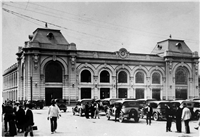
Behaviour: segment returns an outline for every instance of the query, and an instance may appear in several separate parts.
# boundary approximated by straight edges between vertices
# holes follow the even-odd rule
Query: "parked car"
[[[122,98],[107,98],[99,100],[100,106],[100,110],[105,112],[106,113],[108,108],[112,106],[113,106],[114,102],[120,100],[122,100]]]
[[[137,99],[137,100],[139,104],[139,108],[141,113],[139,114],[141,114],[140,117],[141,118],[143,118],[146,114],[145,108],[150,101],[158,101],[155,99]]]
[[[33,101],[29,100],[25,103],[31,104],[31,107],[35,109],[39,109],[37,108],[43,109],[44,105],[44,100],[31,100]]]
[[[55,99],[55,101],[60,110],[63,110],[65,113],[67,109],[67,100],[65,99]]]
[[[75,107],[73,109],[72,107],[72,112],[74,116],[77,112],[79,115],[80,116],[84,115],[82,114],[85,113],[85,106],[88,101],[89,105],[89,114],[90,112],[90,107],[92,103],[92,102],[96,101],[93,99],[82,99],[78,100]]]
[[[108,109],[107,108],[107,112],[106,115],[108,120],[110,120],[111,117],[115,117],[116,109],[117,107],[121,107],[121,110],[118,118],[119,120],[119,122],[123,122],[125,120],[130,120],[132,118],[136,121],[134,122],[138,122],[140,117],[139,105],[137,101],[135,100],[117,100],[119,101],[115,101],[113,105],[114,105],[114,106]]]
[[[166,119],[166,108],[165,104],[169,105],[170,106],[171,106],[170,101],[149,101],[149,103],[153,110],[153,114],[151,115],[153,115],[153,119],[156,121]]]
[[[192,115],[192,119],[194,119],[195,118],[194,107],[195,104],[194,101],[188,100],[173,100],[175,101],[170,101],[172,106],[184,104],[190,109]],[[197,103],[197,105],[198,105],[198,104]],[[196,109],[195,108],[195,110],[196,110]]]

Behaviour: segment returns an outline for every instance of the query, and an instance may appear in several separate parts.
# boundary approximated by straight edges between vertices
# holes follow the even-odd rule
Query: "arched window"
[[[152,84],[160,84],[160,74],[158,72],[154,72],[152,76]]]
[[[175,74],[175,82],[176,84],[187,85],[187,81],[188,75],[187,70],[183,67],[178,67]]]
[[[81,73],[81,82],[91,82],[91,74],[89,70],[83,70]]]
[[[135,82],[138,83],[144,83],[144,73],[142,72],[137,72],[135,78],[136,76]]]
[[[110,75],[108,71],[104,70],[100,73],[100,82],[105,83],[109,83],[110,81]]]
[[[45,71],[45,82],[62,82],[62,69],[59,63],[55,62],[51,62],[47,64]]]
[[[124,71],[120,71],[118,75],[118,83],[127,83],[127,73]]]

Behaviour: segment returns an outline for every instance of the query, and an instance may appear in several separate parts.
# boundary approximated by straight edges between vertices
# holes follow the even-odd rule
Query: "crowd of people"
[[[16,133],[24,133],[24,136],[27,136],[29,132],[31,137],[32,136],[33,136],[32,126],[34,125],[32,109],[31,107],[32,107],[30,103],[26,103],[26,102],[21,103],[17,101],[14,101],[6,100],[5,103],[2,104],[2,112],[4,123],[4,128],[5,136],[14,136],[18,134]]]
[[[176,127],[177,133],[181,133],[182,131],[182,120],[184,123],[185,127],[185,131],[188,135],[190,133],[190,129],[189,122],[191,119],[192,114],[191,113],[190,109],[184,104],[178,105],[176,106],[176,110],[174,111],[171,106],[170,106],[167,104],[165,104],[165,109],[166,125],[166,132],[173,132],[171,131],[172,121],[175,121],[176,123]],[[153,113],[152,112],[152,108],[149,103],[144,110],[146,114],[146,121],[147,125],[151,125],[151,118]],[[198,130],[200,123],[200,122],[198,122],[198,126],[194,128]]]
[[[91,113],[91,118],[95,118],[96,120],[96,118],[100,119],[99,111],[100,107],[100,104],[97,102],[92,102],[90,106],[89,105],[88,101],[85,106],[85,116],[88,120],[89,116],[89,113]]]

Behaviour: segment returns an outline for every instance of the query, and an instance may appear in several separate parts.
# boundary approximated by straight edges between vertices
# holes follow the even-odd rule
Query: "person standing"
[[[55,100],[52,100],[51,102],[51,106],[49,107],[48,114],[48,119],[50,119],[51,128],[51,132],[52,134],[56,132],[57,126],[57,120],[59,117],[59,110],[57,106],[54,104],[56,104]]]
[[[181,119],[182,113],[182,108],[181,110],[180,105],[176,106],[176,115],[175,113],[176,119],[176,126],[177,132],[181,133],[182,131]]]
[[[165,104],[166,110],[165,108],[166,112],[166,117],[167,121],[166,126],[166,132],[169,132],[167,131],[171,132],[172,119],[173,117],[171,107],[169,105]]]
[[[89,118],[89,103],[87,102],[85,106],[85,116],[88,120]]]
[[[189,122],[191,117],[191,113],[189,108],[186,107],[186,104],[182,104],[183,106],[182,116],[182,120],[184,121],[185,126],[185,130],[188,135],[190,132]]]
[[[99,103],[96,103],[95,108],[95,118],[94,116],[95,120],[97,116],[98,118],[99,119],[100,119],[99,110],[99,106],[100,108]]]
[[[33,137],[33,131],[32,126],[34,125],[33,114],[31,108],[32,110],[32,105],[29,103],[26,104],[25,116],[25,120],[24,125],[25,131],[24,136],[26,137],[28,134],[29,132],[31,137],[32,135]]]
[[[119,104],[115,104],[115,109],[116,107],[115,112],[115,123],[117,119],[118,118],[119,118],[120,113],[121,109],[121,105]]]
[[[146,108],[146,122],[148,126],[148,124],[151,125],[151,119],[152,113],[153,111],[151,106],[150,105],[149,103]]]
[[[93,101],[91,104],[90,110],[91,114],[91,118],[94,118],[95,108],[95,103]]]
[[[21,105],[20,104],[19,109],[16,114],[17,123],[18,131],[18,132],[23,133],[24,131],[24,124],[25,120],[24,122],[25,112]],[[20,132],[20,130],[21,130],[21,131]]]

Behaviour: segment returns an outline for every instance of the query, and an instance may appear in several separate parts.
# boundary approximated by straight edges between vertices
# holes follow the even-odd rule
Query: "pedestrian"
[[[151,118],[153,111],[152,107],[151,107],[149,103],[146,107],[146,124],[149,125],[147,124],[151,125]]]
[[[169,132],[167,131],[172,132],[171,130],[172,120],[173,116],[171,107],[167,104],[165,104],[166,110],[165,108],[166,112],[166,121],[167,119],[166,128],[166,132]]]
[[[25,113],[25,112],[22,106],[20,104],[19,109],[16,114],[17,125],[18,131],[18,132],[23,133],[24,131],[24,126],[25,120],[24,121]]]
[[[91,118],[94,118],[95,109],[94,105],[96,104],[92,101],[90,109],[91,114]]]
[[[120,113],[121,109],[121,104],[115,104],[115,109],[116,107],[115,112],[115,123],[118,117],[119,118]]]
[[[9,125],[8,117],[9,103],[7,101],[5,104],[4,110],[3,114],[4,112],[4,125],[5,131],[3,132],[8,132],[8,123]]]
[[[198,130],[200,125],[200,114],[198,114],[199,120],[198,118],[197,127],[193,127],[197,130]]]
[[[88,120],[89,118],[89,104],[90,103],[86,102],[85,107],[85,116]]]
[[[100,118],[99,111],[99,107],[100,107],[99,103],[96,103],[95,106],[95,114],[94,118],[96,119],[97,116],[99,120]]]
[[[178,133],[181,133],[182,131],[182,125],[181,124],[183,123],[181,123],[182,109],[181,110],[180,105],[177,105],[176,108],[176,112],[175,110],[176,114],[175,112],[176,120],[176,128]]]
[[[9,102],[7,109],[7,118],[9,125],[9,133],[6,134],[6,136],[13,136],[17,135],[16,122],[15,124],[16,117],[14,111],[13,105],[10,103]]]
[[[31,137],[32,135],[33,137],[33,131],[32,126],[34,125],[33,114],[31,108],[32,110],[32,105],[30,103],[26,103],[25,118],[24,126],[25,130],[24,136],[26,137],[28,134],[29,132]]]
[[[52,100],[51,102],[51,106],[49,107],[48,114],[48,118],[46,119],[50,119],[51,128],[51,132],[53,135],[56,131],[57,127],[57,120],[59,117],[59,110],[57,106],[54,104],[56,104],[55,100]]]
[[[182,104],[183,108],[182,115],[182,120],[184,121],[185,127],[185,131],[188,135],[190,133],[189,120],[190,122],[191,114],[190,110],[187,106],[186,108],[186,104],[184,103]]]

